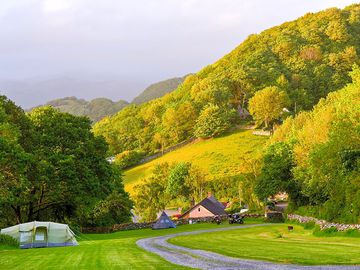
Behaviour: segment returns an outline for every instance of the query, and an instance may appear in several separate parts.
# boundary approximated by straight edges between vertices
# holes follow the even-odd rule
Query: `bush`
[[[231,127],[234,122],[236,118],[236,111],[232,109],[231,110],[223,108],[213,104],[209,104],[204,107],[199,116],[196,122],[194,129],[194,135],[198,138],[210,138],[215,137],[221,135]]]
[[[310,230],[314,229],[316,224],[314,223],[316,222],[306,222],[308,223],[303,223],[301,224],[305,230]]]
[[[123,169],[136,165],[145,157],[145,153],[141,151],[133,150],[131,151],[125,151],[121,153],[116,155],[114,163],[120,167],[122,169]]]
[[[2,234],[0,234],[0,245],[5,245],[10,246],[19,247],[19,242],[14,238],[10,236]]]
[[[319,226],[316,226],[313,232],[314,237],[315,236],[322,237],[332,237],[339,236],[339,233],[336,227],[332,227],[325,229],[321,230]]]
[[[267,214],[266,221],[272,223],[283,223],[284,221],[284,217],[282,213],[281,212],[277,212],[273,211],[275,212],[268,212]]]

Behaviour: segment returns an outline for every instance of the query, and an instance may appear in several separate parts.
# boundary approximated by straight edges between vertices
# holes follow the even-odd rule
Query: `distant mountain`
[[[0,79],[0,95],[5,95],[11,99],[17,104],[24,108],[31,108],[58,98],[74,96],[84,98],[88,100],[100,97],[106,97],[112,100],[120,100],[118,99],[131,100],[136,94],[140,93],[139,89],[144,89],[148,84],[141,80],[141,78],[134,80],[119,78],[108,78],[101,75],[87,75],[76,77],[77,75],[73,75],[50,78],[41,78],[18,80],[12,80]]]
[[[98,98],[88,101],[71,96],[52,100],[43,105],[50,105],[60,110],[60,111],[82,116],[88,116],[91,120],[94,123],[100,120],[106,116],[110,116],[121,110],[129,104],[126,100],[122,100],[115,102],[106,98]],[[184,80],[186,76],[182,77],[173,78],[155,83],[146,88],[143,92],[132,101],[132,103],[139,104],[161,97],[177,88]],[[66,88],[63,81],[59,81],[59,86],[55,87],[59,88]],[[105,88],[109,86],[109,84],[104,84]],[[51,85],[52,90],[55,86]],[[21,87],[25,88],[25,84]],[[53,85],[55,83],[51,81]],[[97,92],[101,93],[103,92],[99,91]]]
[[[129,104],[127,101],[122,100],[115,102],[109,99],[105,98],[97,98],[90,101],[87,101],[83,99],[78,99],[75,97],[65,97],[65,98],[53,100],[44,105],[50,105],[58,109],[63,112],[67,112],[75,115],[84,116],[88,116],[92,122],[96,122],[100,120],[106,116],[110,116],[119,111]]]
[[[177,77],[158,82],[153,84],[148,87],[139,95],[133,99],[131,103],[138,104],[144,103],[151,100],[161,97],[170,92],[171,92],[177,88],[185,79],[187,75],[183,77]]]

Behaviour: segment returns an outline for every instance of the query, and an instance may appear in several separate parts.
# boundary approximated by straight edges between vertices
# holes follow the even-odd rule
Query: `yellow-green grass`
[[[288,224],[281,224],[269,226],[259,227],[236,230],[187,236],[180,236],[169,240],[171,243],[191,248],[211,251],[233,257],[270,261],[284,263],[289,263],[310,265],[323,264],[360,264],[360,238],[350,237],[317,237],[313,235],[312,230],[306,230],[301,226],[290,224],[294,227],[294,231],[288,232],[287,228]]]
[[[186,268],[169,263],[157,255],[148,252],[140,248],[135,244],[138,239],[180,232],[231,226],[226,224],[221,225],[211,224],[194,224],[192,225],[183,225],[173,229],[156,230],[146,229],[130,231],[124,231],[108,234],[91,234],[81,235],[79,242],[79,246],[71,247],[41,248],[23,250],[9,246],[4,246],[0,245],[0,269],[67,269],[184,269]]]
[[[215,179],[221,177],[235,175],[239,173],[244,160],[257,156],[263,151],[267,138],[260,136],[256,136],[252,134],[252,130],[238,130],[222,137],[202,141],[198,141],[166,154],[156,159],[144,164],[135,167],[125,171],[124,176],[125,189],[131,193],[134,187],[141,179],[150,175],[155,165],[166,162],[171,163],[183,161],[189,162],[201,168],[208,173],[210,179]]]

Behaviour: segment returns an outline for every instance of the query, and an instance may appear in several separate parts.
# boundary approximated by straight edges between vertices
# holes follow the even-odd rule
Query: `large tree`
[[[255,94],[249,101],[249,110],[251,114],[255,119],[259,126],[260,125],[264,124],[266,128],[270,127],[273,121],[279,119],[283,110],[287,105],[289,100],[286,92],[282,91],[276,87],[267,87],[262,90],[255,93]]]
[[[93,136],[89,119],[59,112],[50,107],[39,108],[30,113],[28,118],[22,110],[4,97],[0,104],[0,133],[17,134],[12,136],[0,136],[1,167],[0,176],[1,194],[0,198],[1,210],[0,215],[7,218],[6,223],[30,221],[36,219],[46,219],[56,221],[70,220],[82,224],[91,224],[95,205],[102,200],[112,199],[108,196],[113,193],[129,201],[128,195],[124,192],[120,176],[106,160],[107,145],[102,138]],[[129,206],[122,212],[129,217]],[[28,135],[25,139],[24,135]]]

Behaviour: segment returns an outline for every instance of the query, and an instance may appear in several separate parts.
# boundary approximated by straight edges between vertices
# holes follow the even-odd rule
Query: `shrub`
[[[210,138],[215,137],[221,135],[230,128],[232,124],[236,118],[236,112],[233,110],[226,109],[213,104],[209,104],[204,107],[199,116],[196,122],[194,129],[194,135],[199,138]]]
[[[114,163],[120,167],[122,169],[123,169],[136,165],[145,157],[145,153],[141,151],[133,150],[131,151],[125,151],[121,153],[116,155]]]
[[[284,221],[284,217],[282,213],[281,212],[277,212],[273,211],[275,212],[268,212],[267,215],[266,221],[272,223],[283,223]]]
[[[19,247],[19,242],[14,238],[10,236],[2,234],[0,234],[0,245],[5,245],[10,246]]]
[[[303,223],[301,224],[305,230],[310,230],[314,229],[316,224],[314,223],[316,222],[306,222],[308,223]]]

